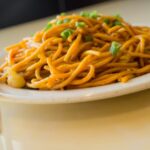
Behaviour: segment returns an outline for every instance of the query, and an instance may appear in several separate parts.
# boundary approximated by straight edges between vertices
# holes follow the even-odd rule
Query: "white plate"
[[[69,103],[84,102],[89,101],[100,100],[115,97],[132,93],[144,90],[150,88],[150,73],[133,79],[126,83],[117,83],[103,86],[95,87],[90,88],[78,89],[63,91],[42,91],[26,89],[17,89],[9,87],[9,86],[0,84],[0,96],[6,97],[5,98],[5,100],[13,102],[30,103],[34,103],[45,104],[49,103],[53,104],[62,103]],[[0,63],[2,62],[2,58],[4,58],[5,53],[4,51],[0,53]],[[17,31],[20,28],[16,28]],[[13,30],[11,31],[16,31],[14,30]]]
[[[150,88],[150,73],[133,79],[126,83],[119,83],[111,84],[103,86],[88,88],[81,89],[77,89],[62,91],[43,91],[27,89],[17,89],[7,86],[9,85],[1,84],[0,87],[0,96],[2,96],[6,98],[4,99],[10,101],[14,102],[33,103],[44,103],[42,104],[51,103],[72,103],[89,101],[100,100],[113,97],[119,96],[136,92]]]
[[[88,88],[82,89],[78,89],[63,91],[42,91],[26,89],[15,89],[6,85],[1,85],[0,88],[0,95],[6,97],[8,97],[9,98],[4,100],[7,100],[15,102],[32,103],[44,103],[42,104],[51,103],[69,103],[84,102],[89,101],[100,100],[113,97],[119,96],[136,92],[150,88],[150,74],[147,74],[142,76],[131,80],[127,83],[117,83],[103,86],[97,87]]]

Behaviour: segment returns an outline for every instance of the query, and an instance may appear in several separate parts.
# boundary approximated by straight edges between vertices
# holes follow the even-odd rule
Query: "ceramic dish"
[[[124,95],[140,91],[145,90],[150,88],[150,73],[143,75],[130,80],[126,83],[116,83],[103,86],[88,88],[78,89],[59,91],[43,91],[28,89],[16,89],[9,86],[5,84],[0,84],[0,96],[4,97],[5,101],[18,102],[23,103],[27,103],[50,104],[69,103],[85,102],[88,101],[101,100],[105,99]],[[5,51],[2,51],[0,55],[0,63],[2,63],[5,55],[6,55]]]
[[[88,101],[101,100],[109,98],[115,97],[132,93],[136,92],[150,88],[150,73],[149,73],[131,80],[126,83],[119,83],[111,84],[103,86],[95,87],[90,88],[78,89],[59,91],[43,91],[27,89],[16,89],[9,86],[5,84],[1,84],[0,87],[0,96],[1,96],[5,97],[5,101],[9,101],[25,103],[37,103],[44,104],[48,103],[52,104],[63,103],[69,103],[84,102]],[[4,57],[5,53],[3,53],[5,52],[1,53],[1,62]]]

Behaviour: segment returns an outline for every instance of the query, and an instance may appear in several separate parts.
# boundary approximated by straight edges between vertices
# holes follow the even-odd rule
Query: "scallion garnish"
[[[56,25],[60,25],[64,23],[68,23],[70,20],[71,19],[67,18],[63,20],[58,20],[56,21]]]
[[[81,11],[80,16],[94,19],[97,19],[98,15],[97,11],[94,11],[90,13],[88,12],[82,12]]]
[[[80,16],[85,17],[89,17],[89,13],[87,12],[82,12],[81,11]]]
[[[114,40],[111,44],[110,51],[114,57],[115,56],[116,56],[120,49],[121,45],[121,44],[115,41]]]
[[[120,14],[117,14],[114,16],[118,19],[122,18]]]
[[[52,26],[52,24],[48,23],[44,30],[46,31],[50,29]]]
[[[106,22],[107,26],[110,22],[111,21],[107,18],[105,18],[104,21],[105,24]]]
[[[113,26],[117,26],[115,25],[121,26],[122,26],[122,25],[121,21],[120,21],[122,17],[120,16],[122,15],[119,14],[115,15],[115,17],[116,18],[112,25]]]
[[[72,35],[74,31],[71,29],[66,29],[62,32],[61,33],[61,37],[65,40],[71,35]]]
[[[94,11],[90,13],[89,16],[90,18],[97,19],[98,15],[97,11]]]
[[[85,27],[86,24],[83,22],[77,22],[76,21],[75,26],[80,28]]]
[[[65,16],[66,14],[67,13],[64,12],[60,13],[60,16]]]
[[[56,23],[56,25],[59,25],[63,23],[63,20],[57,20]]]
[[[113,26],[119,25],[117,26],[122,26],[122,23],[118,20],[116,20],[113,24]]]

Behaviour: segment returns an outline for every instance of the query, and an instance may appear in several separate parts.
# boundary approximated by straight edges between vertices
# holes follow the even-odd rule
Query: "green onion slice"
[[[71,35],[73,34],[74,30],[70,29],[66,29],[62,32],[61,33],[61,37],[65,40]]]
[[[56,23],[56,25],[59,25],[63,23],[63,20],[57,20]]]
[[[115,41],[114,40],[111,44],[110,51],[114,57],[115,56],[116,56],[120,49],[121,45],[121,44]]]
[[[98,12],[96,11],[94,11],[90,13],[89,16],[90,18],[97,19],[98,17]]]
[[[90,14],[87,12],[82,12],[81,11],[80,16],[85,17],[89,17]]]
[[[81,12],[80,15],[81,16],[94,19],[97,19],[98,17],[99,16],[97,11],[94,11],[90,13],[88,12]]]
[[[122,23],[118,20],[116,20],[113,24],[113,26],[119,25],[117,26],[122,26]]]
[[[64,12],[60,13],[60,16],[65,16],[66,14],[67,13]]]
[[[76,21],[75,26],[80,28],[85,27],[86,24],[83,22],[77,22]]]
[[[116,14],[115,16],[117,19],[121,19],[122,18],[120,14]]]
[[[107,18],[105,18],[104,21],[105,24],[106,22],[107,26],[110,22],[111,21]]]
[[[50,29],[52,26],[52,24],[48,23],[44,30],[46,31]]]

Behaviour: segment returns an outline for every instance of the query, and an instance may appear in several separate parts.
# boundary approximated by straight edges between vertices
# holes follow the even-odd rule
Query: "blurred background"
[[[79,8],[84,6],[88,6],[93,4],[100,3],[106,1],[111,1],[109,0],[0,0],[0,26],[1,30],[2,28],[18,24],[45,17],[62,12],[64,12],[70,10]]]

